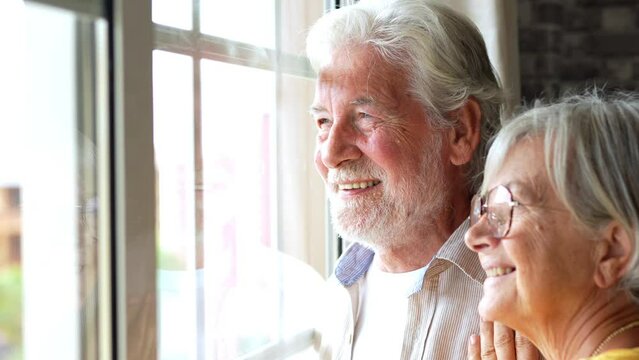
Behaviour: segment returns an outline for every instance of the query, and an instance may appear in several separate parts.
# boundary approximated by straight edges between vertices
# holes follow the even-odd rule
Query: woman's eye
[[[506,217],[504,215],[501,211],[502,209],[497,208],[493,208],[488,212],[489,220],[492,223],[500,226],[505,224],[507,221]]]

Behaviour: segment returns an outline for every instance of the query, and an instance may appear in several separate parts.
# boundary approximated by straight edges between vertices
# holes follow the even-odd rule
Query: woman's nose
[[[478,219],[467,231],[464,236],[467,247],[473,251],[478,252],[496,247],[499,243],[499,239],[494,237],[489,223],[488,222],[486,214],[482,214]]]

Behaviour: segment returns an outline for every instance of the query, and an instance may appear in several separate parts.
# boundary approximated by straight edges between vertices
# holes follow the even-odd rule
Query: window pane
[[[191,57],[157,50],[153,54],[154,138],[157,178],[158,270],[157,279],[158,293],[159,359],[195,359],[196,341],[195,280],[195,197],[193,94],[193,61]]]
[[[109,239],[99,239],[97,216],[100,212],[97,187],[107,176],[97,172],[96,130],[103,98],[97,93],[99,74],[103,74],[104,59],[96,57],[98,47],[104,50],[104,24],[99,19],[96,24],[71,12],[34,4],[25,5],[18,1],[3,1],[0,5],[0,42],[12,50],[3,56],[0,70],[0,151],[0,249],[0,359],[41,359],[55,357],[67,359],[95,359],[97,354],[99,300],[97,247]],[[89,57],[90,66],[80,68],[77,64]]]
[[[327,274],[325,259],[325,233],[321,230],[325,227],[324,186],[320,176],[315,171],[313,160],[317,131],[308,111],[314,95],[315,80],[287,75],[282,75],[279,96],[282,106],[279,111],[278,126],[278,169],[284,191],[279,193],[279,219],[284,219],[285,225],[281,227],[279,234],[279,249],[309,264],[321,274]],[[296,219],[289,222],[285,219]]]
[[[192,0],[152,0],[152,21],[158,24],[164,25],[187,30],[192,30]]]
[[[206,357],[219,359],[236,357],[272,341],[278,318],[278,300],[274,285],[278,263],[260,264],[263,259],[275,260],[273,250],[276,240],[272,235],[274,220],[272,191],[273,181],[273,151],[271,131],[274,119],[275,87],[275,73],[212,61],[202,61],[202,141],[203,145],[204,233],[206,304],[207,339],[206,343],[211,345]],[[254,306],[255,299],[260,299],[260,306]]]
[[[212,61],[202,61],[202,124],[204,211],[204,259],[206,358],[223,359],[241,356],[263,347],[289,338],[307,329],[311,324],[309,319],[313,292],[322,278],[307,265],[291,256],[281,253],[277,230],[276,195],[276,167],[274,134],[276,73]]]
[[[303,56],[305,52],[306,36],[309,28],[323,13],[325,1],[321,0],[310,1],[288,0],[280,0],[280,12],[281,50],[283,52],[299,56]]]
[[[311,167],[315,130],[308,116],[308,108],[313,96],[314,80],[293,75],[206,59],[188,65],[191,59],[175,54],[162,53],[165,58],[174,57],[174,66],[163,66],[157,51],[154,60],[155,141],[158,172],[159,255],[160,359],[232,359],[255,356],[272,359],[317,359],[311,348],[314,302],[324,280],[318,273],[325,271],[324,226],[325,202],[321,180]],[[303,54],[305,30],[322,12],[322,2],[310,5],[293,1],[279,1],[281,24],[275,25],[275,0],[228,2],[201,0],[201,30],[207,34],[274,49],[277,27],[285,44],[279,49],[296,59]],[[209,53],[218,47],[192,48],[193,55],[222,59],[234,49],[220,49],[222,57]],[[179,66],[175,65],[179,58],[190,59]],[[190,100],[179,100],[187,93]],[[184,123],[190,117],[192,124]]]
[[[271,48],[275,48],[275,0],[236,0],[232,1],[220,0],[200,0],[200,7],[201,29],[203,33],[235,41],[243,42],[262,47]]]

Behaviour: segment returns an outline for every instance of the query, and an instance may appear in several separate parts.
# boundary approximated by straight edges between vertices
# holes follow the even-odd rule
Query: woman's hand
[[[536,360],[541,359],[540,353],[529,340],[515,332],[511,329],[497,322],[480,321],[480,335],[475,334],[471,335],[468,345],[468,360]]]

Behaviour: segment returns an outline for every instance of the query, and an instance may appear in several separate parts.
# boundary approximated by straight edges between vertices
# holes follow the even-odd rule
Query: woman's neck
[[[560,319],[558,318],[547,321],[545,325],[533,330],[529,337],[547,359],[578,359],[590,357],[604,341],[619,329],[624,329],[608,340],[601,348],[601,352],[616,348],[630,348],[639,346],[639,327],[623,328],[633,322],[639,321],[639,305],[633,301],[627,293],[615,292],[594,296],[590,302],[581,307],[573,317]]]

